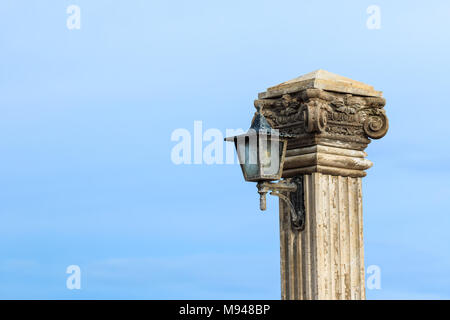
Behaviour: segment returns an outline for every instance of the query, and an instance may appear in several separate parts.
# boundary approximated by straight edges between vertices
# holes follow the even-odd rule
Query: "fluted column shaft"
[[[281,253],[281,277],[282,299],[365,299],[364,272],[364,259],[362,213],[362,201],[361,178],[334,176],[320,173],[304,174],[304,191],[306,215],[306,227],[304,231],[299,232],[292,229],[289,220],[289,211],[284,207],[284,203],[280,200],[280,231]]]

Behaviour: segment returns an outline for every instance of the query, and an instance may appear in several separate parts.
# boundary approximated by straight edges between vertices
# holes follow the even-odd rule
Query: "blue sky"
[[[204,129],[248,128],[253,111],[253,98],[268,87],[320,68],[367,83],[384,92],[391,126],[387,136],[366,148],[374,164],[363,181],[366,266],[378,265],[382,271],[381,290],[367,290],[368,299],[450,299],[450,216],[448,206],[450,191],[448,100],[450,5],[449,1],[207,1],[5,0],[0,3],[0,156],[0,298],[48,299],[93,299],[246,298],[276,299],[280,298],[277,200],[269,199],[267,213],[260,213],[255,184],[244,182],[238,165],[173,165],[170,156],[175,143],[170,138],[175,128],[193,129],[194,120],[202,120]],[[82,290],[67,290],[65,270],[70,264],[81,267]],[[73,3],[81,8],[81,30],[66,29],[66,8]],[[381,8],[381,30],[368,30],[366,7],[374,4]]]

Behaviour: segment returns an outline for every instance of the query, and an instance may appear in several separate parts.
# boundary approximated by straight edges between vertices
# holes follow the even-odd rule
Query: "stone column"
[[[384,136],[388,129],[388,120],[383,109],[385,102],[381,92],[375,90],[369,85],[336,75],[323,70],[318,70],[268,89],[266,92],[260,93],[255,103],[273,127],[296,137],[289,141],[283,173],[283,178],[299,177],[303,179],[303,196],[306,219],[306,225],[303,231],[294,231],[289,220],[289,212],[284,203],[280,200],[280,230],[282,299],[365,299],[365,282],[362,204],[362,179],[366,174],[365,170],[372,166],[364,151],[371,139],[378,139]]]

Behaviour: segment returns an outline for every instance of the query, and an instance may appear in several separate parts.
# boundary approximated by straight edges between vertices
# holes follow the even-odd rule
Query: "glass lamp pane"
[[[279,176],[282,154],[284,141],[281,141],[277,139],[273,139],[269,136],[261,136],[260,143],[260,152],[261,170],[262,176],[267,178]]]
[[[260,176],[260,172],[258,164],[257,151],[257,144],[252,141],[257,139],[254,139],[248,136],[244,136],[246,137],[241,137],[237,139],[236,143],[236,147],[240,164],[241,164],[244,176],[246,180],[257,180]]]

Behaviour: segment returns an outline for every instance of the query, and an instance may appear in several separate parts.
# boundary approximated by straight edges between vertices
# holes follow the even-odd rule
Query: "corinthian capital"
[[[365,176],[364,170],[372,164],[367,160],[360,162],[361,153],[356,157],[354,152],[363,152],[372,139],[382,138],[388,132],[388,120],[384,108],[386,102],[380,91],[375,91],[372,86],[321,70],[313,72],[270,88],[265,92],[259,94],[255,104],[274,128],[294,136],[289,142],[288,147],[290,156],[297,156],[295,149],[303,155],[307,154],[309,161],[300,162],[297,157],[296,165],[299,167],[286,170],[285,177],[300,173],[320,172],[348,176]],[[318,146],[311,152],[311,146]],[[288,158],[285,165],[291,165]],[[324,156],[326,149],[328,156]],[[310,153],[316,154],[314,158]],[[345,159],[339,157],[351,157]]]

